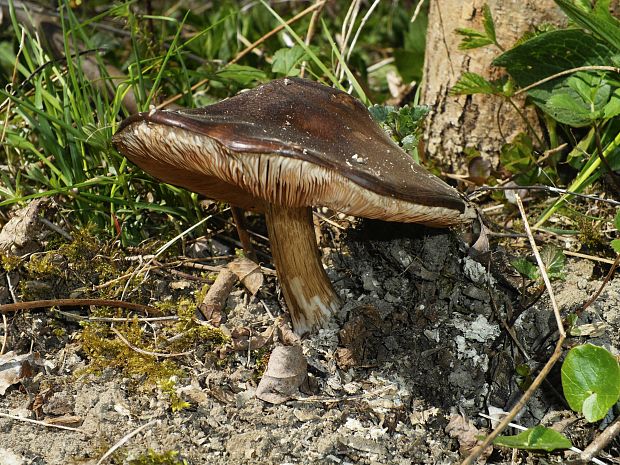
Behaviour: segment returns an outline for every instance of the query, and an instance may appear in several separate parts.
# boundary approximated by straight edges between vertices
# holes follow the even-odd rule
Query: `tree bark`
[[[422,95],[422,103],[429,105],[431,109],[425,133],[425,154],[427,158],[435,160],[445,169],[453,173],[466,174],[466,158],[463,153],[465,148],[475,148],[495,166],[501,146],[520,132],[527,131],[527,126],[516,110],[501,98],[488,95],[460,96],[450,95],[449,91],[464,71],[475,72],[490,80],[499,79],[504,70],[491,67],[491,60],[502,52],[494,45],[463,51],[458,49],[462,37],[455,33],[456,28],[467,28],[483,30],[483,6],[487,2],[494,18],[497,38],[500,45],[507,49],[534,26],[546,23],[559,24],[566,22],[566,18],[552,0],[431,0],[430,5]],[[535,113],[530,109],[525,112],[531,123],[536,124]],[[524,98],[514,100],[521,111],[524,107]]]

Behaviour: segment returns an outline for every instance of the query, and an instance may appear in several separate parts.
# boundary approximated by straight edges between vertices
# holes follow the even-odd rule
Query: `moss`
[[[50,278],[59,276],[63,274],[63,268],[62,268],[64,260],[62,256],[54,251],[41,254],[33,254],[25,267],[27,271],[33,277],[40,278]]]
[[[578,238],[583,246],[590,250],[598,250],[605,247],[609,241],[604,236],[601,230],[601,223],[585,217],[576,217],[575,219],[579,233]]]
[[[22,261],[20,257],[14,255],[8,254],[0,253],[0,263],[2,267],[6,272],[10,272],[16,269],[21,265]]]
[[[168,396],[170,401],[170,407],[173,413],[180,411],[191,406],[189,403],[181,399],[177,393],[175,388],[176,386],[176,379],[177,378],[173,377],[166,380],[160,381],[159,386],[162,392]]]
[[[183,370],[171,359],[160,361],[155,356],[140,352],[134,349],[137,348],[146,352],[154,352],[153,348],[144,344],[145,337],[143,329],[136,318],[127,323],[115,326],[115,328],[134,348],[127,346],[111,329],[108,324],[97,322],[88,322],[83,324],[83,330],[79,337],[83,349],[91,362],[86,371],[93,373],[100,373],[107,368],[116,368],[129,377],[137,377],[144,380],[146,385],[155,385],[174,376],[180,376],[184,374]]]
[[[258,381],[262,378],[267,366],[271,353],[271,351],[264,347],[257,350],[256,353],[256,365],[252,376],[254,380]]]
[[[145,453],[133,459],[128,460],[128,465],[187,465],[188,463],[186,460],[181,458],[178,451],[173,450],[162,452],[156,452],[150,449]]]
[[[29,280],[49,281],[53,285],[56,296],[64,296],[77,288],[89,289],[93,286],[112,279],[119,276],[119,261],[112,257],[108,257],[105,252],[106,246],[97,238],[93,235],[90,228],[73,231],[73,242],[63,242],[54,249],[47,248],[46,252],[33,254],[25,265]],[[117,291],[113,286],[101,292],[101,297],[111,297]]]
[[[200,344],[208,349],[225,344],[229,341],[229,337],[220,329],[207,324],[201,324],[195,317],[196,301],[189,299],[181,299],[176,306],[176,313],[179,318],[172,329],[175,334],[180,335],[171,346],[171,349],[175,351],[183,351],[187,350],[196,344]]]
[[[202,348],[210,349],[227,343],[229,339],[220,329],[200,324],[194,317],[196,303],[191,299],[184,299],[178,302],[166,302],[158,304],[158,308],[165,314],[177,314],[178,320],[170,325],[164,325],[158,329],[158,339],[151,338],[137,317],[122,324],[115,323],[113,332],[108,323],[91,321],[82,323],[83,328],[79,338],[83,349],[90,361],[90,366],[84,371],[98,374],[108,367],[119,370],[138,384],[149,386],[157,386],[169,397],[171,410],[175,412],[190,406],[178,396],[175,389],[176,379],[186,374],[180,364],[183,358],[171,358],[161,359],[148,353],[161,352],[169,353],[190,351],[198,345]],[[106,309],[99,309],[94,312],[98,316],[113,317],[122,317],[122,312]],[[155,341],[168,341],[172,341],[163,348],[156,345]],[[123,342],[115,331],[119,333],[127,342]]]

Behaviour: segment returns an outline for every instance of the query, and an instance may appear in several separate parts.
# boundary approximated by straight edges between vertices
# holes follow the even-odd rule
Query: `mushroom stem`
[[[272,253],[278,276],[291,317],[295,332],[300,335],[310,333],[322,327],[339,307],[340,302],[322,265],[319,252],[316,246],[316,238],[313,226],[311,208],[287,207],[269,204],[265,211]]]

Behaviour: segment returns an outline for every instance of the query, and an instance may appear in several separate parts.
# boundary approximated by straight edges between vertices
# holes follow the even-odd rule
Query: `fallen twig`
[[[603,282],[599,288],[594,294],[587,302],[582,305],[580,309],[578,309],[576,313],[579,314],[591,305],[599,296],[606,285],[610,280],[613,276],[614,272],[620,263],[620,254],[618,254]]]
[[[232,216],[235,223],[238,236],[243,248],[244,252],[249,259],[257,263],[258,261],[255,250],[251,242],[248,232],[244,214],[244,210],[238,207],[231,206],[231,210]]]
[[[599,196],[588,194],[584,194],[564,189],[551,186],[535,185],[530,186],[482,186],[473,191],[467,198],[471,200],[478,193],[486,191],[496,191],[498,190],[503,191],[536,190],[548,192],[561,195],[568,195],[608,203],[615,206],[620,206],[620,201],[615,201],[617,200],[603,198]]]
[[[70,431],[76,432],[89,436],[91,435],[78,428],[67,427],[67,426],[53,424],[42,421],[30,419],[4,413],[0,413],[0,417],[2,417],[10,419],[15,420],[47,427],[60,429]]]
[[[0,312],[1,314],[23,310],[50,307],[85,306],[94,306],[111,307],[126,308],[132,310],[140,311],[146,313],[159,314],[161,311],[151,306],[117,300],[101,299],[53,299],[51,300],[40,300],[0,305]]]
[[[138,434],[142,431],[154,425],[160,421],[158,420],[153,420],[141,426],[124,436],[105,453],[99,460],[96,465],[100,465],[110,456],[118,449],[124,445],[130,439]]]
[[[309,46],[315,33],[316,28],[316,24],[326,3],[326,0],[317,0],[316,3],[320,4],[314,11],[311,17],[305,39],[305,44]],[[305,70],[308,63],[305,60],[300,67],[300,72],[299,77],[303,78],[305,74]]]
[[[515,423],[509,423],[508,426],[523,431],[527,430],[527,428]],[[598,459],[593,457],[587,460],[589,460],[598,465],[606,465],[605,463]],[[479,416],[488,419],[492,421],[497,421],[497,419],[485,414],[480,413]],[[577,453],[582,453],[582,451],[574,446],[569,449],[570,450]]]
[[[219,273],[215,281],[208,291],[198,308],[206,320],[212,323],[213,325],[218,326],[222,323],[222,312],[232,289],[238,279],[234,273],[224,267]]]
[[[86,316],[68,312],[57,310],[57,314],[64,317],[69,320],[76,321],[105,322],[113,323],[116,322],[127,322],[136,321],[142,323],[147,323],[167,321],[178,321],[179,317],[175,315],[154,317],[140,317],[136,318],[131,316],[123,317],[98,317]]]
[[[594,457],[597,454],[613,440],[616,436],[620,435],[620,416],[618,416],[607,428],[592,441],[580,455],[580,460],[584,462],[592,461],[596,463],[603,463]]]
[[[615,264],[614,263],[614,260],[612,260],[587,254],[565,250],[563,250],[564,254],[567,255],[599,262],[604,263],[611,265]]]
[[[131,349],[139,353],[144,355],[157,357],[168,358],[172,358],[191,354],[194,352],[193,350],[179,353],[165,353],[153,352],[142,349],[132,344],[117,330],[113,327],[110,328],[121,341]]]

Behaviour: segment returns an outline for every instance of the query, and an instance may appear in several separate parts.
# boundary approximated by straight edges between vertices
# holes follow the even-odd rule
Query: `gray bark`
[[[422,96],[422,103],[430,105],[431,109],[425,133],[425,158],[434,160],[451,173],[466,174],[464,149],[470,147],[476,149],[495,166],[501,146],[520,132],[527,131],[526,124],[514,109],[500,97],[482,95],[468,96],[455,96],[448,93],[464,71],[475,72],[491,80],[499,78],[504,70],[491,67],[491,62],[501,51],[494,46],[462,51],[458,49],[462,38],[453,31],[458,28],[469,28],[483,30],[483,4],[488,3],[494,18],[497,37],[500,45],[506,49],[510,48],[523,34],[544,23],[563,24],[567,19],[552,0],[431,0],[430,6]],[[526,114],[532,123],[537,124],[533,111],[529,110]],[[514,102],[523,110],[524,99],[518,99]]]

